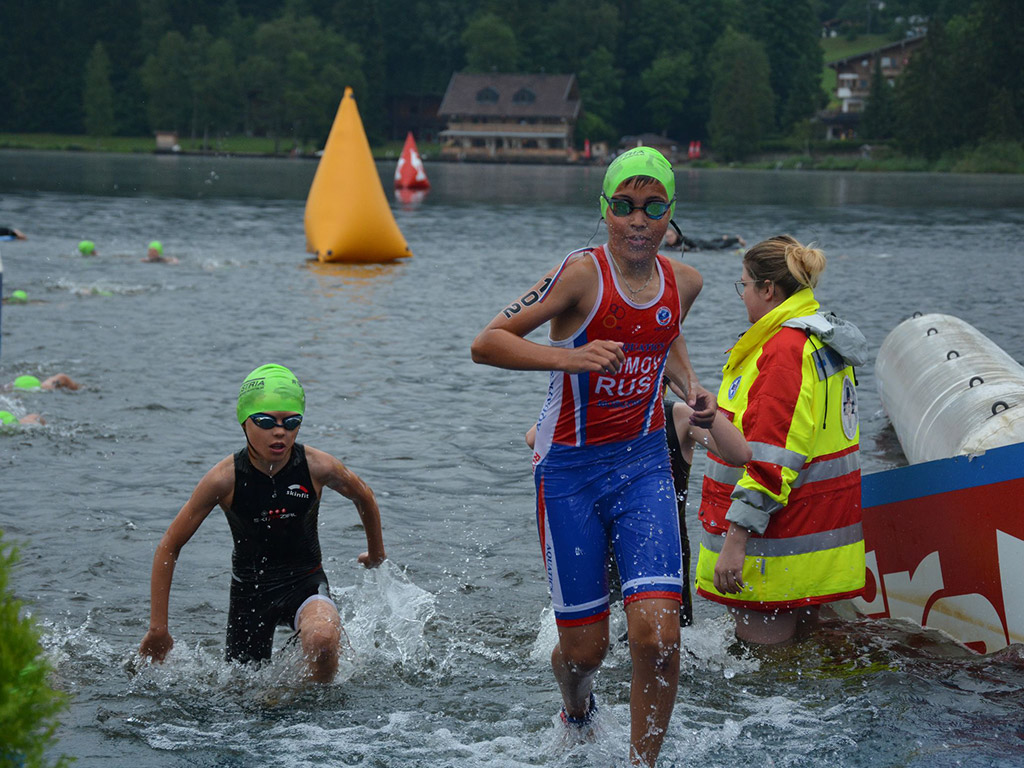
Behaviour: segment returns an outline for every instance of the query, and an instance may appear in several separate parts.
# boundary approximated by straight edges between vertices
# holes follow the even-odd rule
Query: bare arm
[[[474,362],[515,370],[556,370],[574,373],[593,371],[617,372],[625,358],[619,343],[607,340],[594,341],[578,348],[560,348],[529,341],[524,337],[548,321],[558,324],[559,328],[573,330],[583,323],[596,297],[597,271],[589,256],[582,255],[570,260],[555,281],[553,270],[521,297],[503,310],[474,339],[471,349]]]
[[[740,431],[732,423],[724,413],[717,411],[710,430],[690,426],[690,433],[698,444],[703,444],[711,451],[728,463],[737,466],[744,466],[752,457],[752,451]]]
[[[210,470],[197,485],[189,499],[176,516],[159,542],[154,556],[151,574],[151,609],[150,626],[140,645],[140,653],[157,661],[162,661],[173,645],[168,623],[169,597],[175,565],[182,549],[216,505],[229,497],[233,490],[234,479],[232,457],[227,457]]]
[[[361,478],[342,464],[339,460],[323,451],[307,446],[306,452],[313,480],[316,484],[330,488],[354,503],[363,525],[367,543],[367,551],[358,555],[358,561],[366,567],[371,568],[380,565],[387,557],[384,547],[380,513],[373,491]]]
[[[746,547],[750,534],[749,530],[735,523],[731,523],[726,535],[721,552],[716,562],[714,571],[713,582],[715,587],[719,592],[727,594],[736,594],[741,592],[743,585],[742,576]]]
[[[692,456],[692,446],[701,445],[727,462],[736,466],[743,466],[752,458],[752,452],[742,434],[723,411],[717,411],[710,429],[694,426],[688,422],[693,412],[687,403],[675,403],[672,410],[674,424],[682,447],[689,449]]]

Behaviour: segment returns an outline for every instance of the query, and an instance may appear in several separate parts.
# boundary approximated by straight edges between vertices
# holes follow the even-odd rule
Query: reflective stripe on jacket
[[[762,610],[785,609],[860,595],[865,583],[864,543],[861,528],[859,442],[854,371],[842,355],[821,342],[810,323],[783,324],[815,314],[819,306],[810,290],[801,290],[760,319],[736,343],[725,366],[717,402],[748,440],[754,457],[744,468],[728,465],[710,454],[703,485],[700,518],[704,528],[697,567],[697,593],[719,602]],[[743,572],[744,590],[738,595],[724,595],[713,588],[714,570],[730,521],[751,529]]]

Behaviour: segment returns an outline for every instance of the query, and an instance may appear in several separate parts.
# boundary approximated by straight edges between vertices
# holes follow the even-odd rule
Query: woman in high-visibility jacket
[[[834,316],[820,313],[813,291],[825,266],[824,254],[784,234],[755,245],[744,256],[742,277],[735,285],[746,306],[751,326],[731,349],[718,396],[719,406],[741,430],[754,455],[743,468],[728,464],[710,454],[703,486],[700,516],[703,527],[697,570],[697,594],[728,606],[735,619],[737,638],[756,643],[781,643],[816,623],[819,605],[861,594],[865,583],[865,554],[862,534],[857,403],[853,366],[866,360],[866,342],[858,329]]]

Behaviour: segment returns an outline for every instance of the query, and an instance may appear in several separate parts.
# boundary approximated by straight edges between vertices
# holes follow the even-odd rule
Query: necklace
[[[643,284],[639,288],[635,289],[627,281],[621,268],[618,264],[616,258],[609,248],[608,252],[611,257],[614,267],[622,282],[633,297],[635,297],[643,291],[650,283],[656,271],[653,263],[649,275]]]

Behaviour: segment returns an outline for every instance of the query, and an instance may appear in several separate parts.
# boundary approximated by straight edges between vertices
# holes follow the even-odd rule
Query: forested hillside
[[[928,26],[928,42],[896,89],[884,95],[885,111],[874,122],[878,138],[894,137],[908,150],[927,155],[990,138],[1019,139],[1024,118],[1024,12],[1020,0],[889,0],[885,3],[830,0],[520,0],[246,0],[14,0],[0,5],[0,76],[5,96],[0,131],[138,136],[163,128],[189,137],[266,136],[290,143],[323,142],[345,85],[353,86],[372,142],[402,137],[411,120],[428,124],[453,71],[576,73],[585,111],[575,135],[579,138],[617,140],[621,135],[648,131],[735,147],[736,155],[754,150],[765,139],[808,133],[808,122],[829,100],[822,86],[824,28],[850,38],[859,33],[897,40],[915,23]]]

